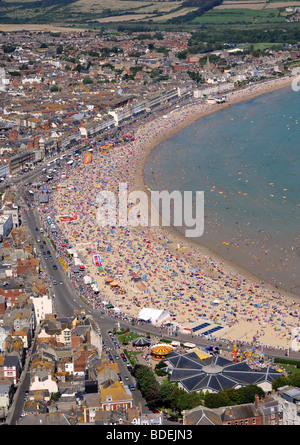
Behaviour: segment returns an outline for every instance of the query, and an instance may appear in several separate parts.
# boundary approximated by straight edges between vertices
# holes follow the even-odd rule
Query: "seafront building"
[[[138,39],[139,33],[121,35],[113,41],[95,33],[63,33],[53,36],[49,33],[28,33],[24,32],[6,32],[0,36],[2,65],[0,75],[0,178],[11,176],[27,168],[32,168],[41,161],[61,153],[69,148],[96,137],[101,137],[129,123],[183,102],[224,96],[241,82],[283,75],[285,68],[285,61],[299,58],[299,48],[290,48],[277,52],[270,51],[267,55],[256,57],[237,48],[203,54],[190,55],[183,61],[177,54],[187,49],[190,33],[163,33],[163,39],[149,38]],[[195,75],[202,77],[202,84],[195,80]]]

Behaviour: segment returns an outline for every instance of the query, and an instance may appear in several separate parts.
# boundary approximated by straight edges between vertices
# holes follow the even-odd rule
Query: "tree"
[[[79,62],[73,70],[73,71],[82,72],[80,71],[84,70],[84,68]]]
[[[54,401],[55,402],[59,400],[61,396],[61,393],[59,392],[55,392],[57,393],[52,393],[51,396],[51,401]]]
[[[10,44],[4,45],[6,44],[2,45],[3,52],[7,54],[7,53],[11,53],[15,51],[16,47],[15,45]]]
[[[137,381],[138,381],[140,388],[141,391],[143,395],[146,395],[149,388],[152,387],[158,386],[158,384],[154,375],[151,369],[146,366],[142,365],[137,365],[134,369],[134,373]]]
[[[178,52],[176,55],[177,58],[181,60],[183,60],[187,58],[188,51],[187,50],[183,50],[183,51]]]
[[[255,385],[249,385],[236,389],[232,388],[227,390],[216,393],[207,393],[204,398],[204,402],[206,407],[211,408],[216,408],[224,406],[230,406],[251,403],[255,402],[255,397],[256,393],[259,397],[264,397],[265,393],[261,388]]]
[[[159,404],[160,404],[161,398],[159,393],[159,389],[157,384],[154,385],[149,387],[146,392],[145,395],[146,400],[148,405],[154,408],[155,407]]]
[[[87,77],[86,76],[83,80],[83,84],[92,84],[93,82],[93,80],[91,78]]]
[[[168,380],[163,380],[159,388],[159,394],[161,399],[161,403],[166,407],[169,407],[170,405],[171,400],[171,396],[173,392],[174,388],[174,384],[173,384]]]

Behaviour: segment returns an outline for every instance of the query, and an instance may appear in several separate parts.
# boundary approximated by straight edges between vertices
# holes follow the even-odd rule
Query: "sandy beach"
[[[227,94],[227,102],[223,104],[194,104],[177,109],[166,118],[160,116],[152,120],[142,121],[135,133],[135,140],[111,148],[104,153],[98,145],[94,147],[93,158],[90,164],[79,163],[76,168],[66,167],[61,171],[57,183],[47,214],[54,218],[61,227],[63,235],[57,235],[58,252],[68,258],[62,245],[63,238],[67,238],[77,253],[80,262],[86,266],[84,273],[86,281],[91,280],[100,292],[96,294],[88,287],[83,289],[78,275],[72,279],[83,295],[94,307],[103,308],[103,301],[112,303],[118,316],[136,318],[143,307],[155,308],[168,311],[170,315],[166,320],[190,336],[193,327],[205,324],[209,327],[197,330],[197,335],[202,335],[208,329],[219,327],[210,337],[243,342],[300,350],[298,335],[300,305],[295,296],[277,288],[233,264],[227,262],[208,249],[190,241],[174,229],[166,227],[99,227],[96,218],[98,205],[96,196],[100,190],[110,190],[117,195],[120,182],[128,184],[128,193],[135,190],[149,191],[144,180],[144,165],[153,148],[186,126],[202,117],[238,102],[291,84],[292,78],[284,78],[253,86]],[[92,263],[94,253],[100,254],[102,262],[101,268]],[[59,221],[59,216],[77,215],[73,221]],[[68,267],[72,267],[73,260],[70,256],[66,261]],[[64,187],[59,186],[64,182]]]

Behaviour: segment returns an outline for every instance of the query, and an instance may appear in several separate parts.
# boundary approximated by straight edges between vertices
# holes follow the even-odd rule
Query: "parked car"
[[[168,417],[167,420],[169,421],[178,422],[178,418],[175,416],[170,416],[172,417]]]

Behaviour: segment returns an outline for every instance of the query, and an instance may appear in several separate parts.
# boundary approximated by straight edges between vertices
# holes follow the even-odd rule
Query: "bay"
[[[294,92],[290,86],[234,105],[198,120],[155,148],[150,155],[145,166],[145,181],[151,190],[204,191],[205,203],[204,217],[205,215],[204,235],[194,240],[200,244],[208,247],[223,257],[257,275],[263,280],[300,295],[300,183],[299,179],[300,153],[300,92]]]

